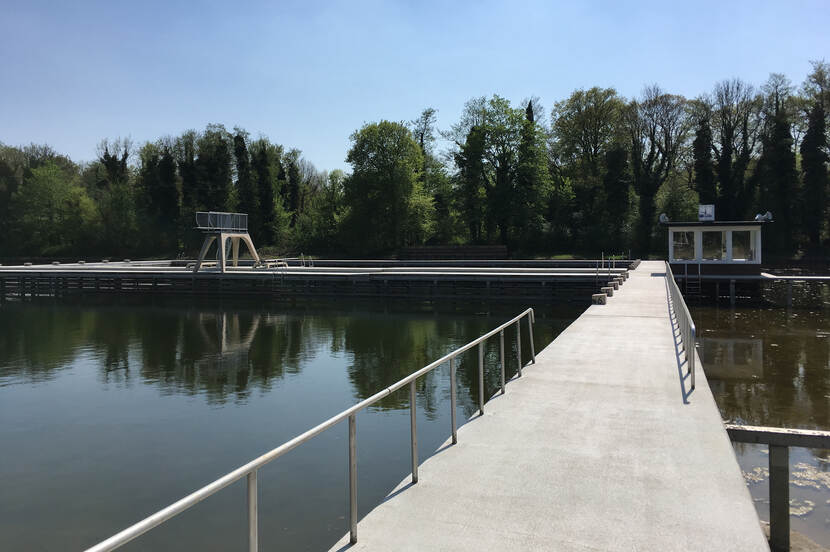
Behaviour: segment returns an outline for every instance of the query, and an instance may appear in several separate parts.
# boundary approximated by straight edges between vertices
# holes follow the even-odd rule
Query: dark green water
[[[830,430],[830,311],[776,308],[725,308],[692,306],[692,315],[697,327],[699,351],[706,374],[723,419],[743,424],[795,428]],[[830,450],[790,448],[790,465],[791,528],[806,535],[825,547],[830,547]],[[734,444],[736,453],[760,517],[769,520],[768,484],[768,449],[764,446]]]
[[[0,303],[0,550],[79,550],[98,542],[475,338],[531,306],[537,308],[536,347],[542,349],[584,309],[576,306],[331,302],[294,305],[142,299],[128,303],[111,298],[97,304],[50,300]],[[259,471],[260,544],[262,549],[325,550],[348,530],[347,425],[341,423]],[[359,510],[363,516],[409,473],[409,401],[406,389],[357,416]],[[242,550],[246,541],[245,486],[242,480],[126,546],[124,550]],[[418,381],[419,454],[422,460],[434,452],[450,434],[449,369],[445,365]],[[477,354],[473,349],[458,366],[460,424],[474,413],[477,399]],[[487,352],[487,394],[497,389],[497,338]],[[511,347],[507,362],[512,375],[516,356]],[[515,343],[515,332],[508,330],[505,342]],[[523,352],[530,351],[524,326]]]

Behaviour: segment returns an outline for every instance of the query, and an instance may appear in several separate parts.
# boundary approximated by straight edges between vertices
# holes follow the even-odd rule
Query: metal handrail
[[[216,212],[210,211],[208,212],[196,212],[196,227],[201,230],[218,231],[224,230],[233,231],[241,231],[246,232],[248,229],[248,214],[244,213]]]
[[[247,476],[247,492],[249,552],[258,551],[257,480],[258,469],[342,421],[348,418],[349,447],[350,514],[350,543],[357,542],[356,422],[356,414],[406,385],[410,385],[410,398],[412,477],[413,484],[418,482],[418,470],[415,384],[416,380],[444,363],[449,362],[450,369],[452,444],[457,443],[455,357],[478,345],[479,391],[479,412],[484,415],[484,345],[487,339],[499,333],[500,338],[500,376],[501,394],[505,393],[504,332],[507,327],[515,324],[517,332],[518,377],[521,377],[522,362],[521,357],[520,324],[523,318],[527,317],[531,351],[531,360],[535,365],[535,350],[532,330],[535,317],[534,308],[528,308],[516,317],[393,384],[264,454],[90,548],[85,552],[101,552],[114,550],[190,508],[218,491]]]
[[[769,474],[770,549],[775,550],[790,550],[789,447],[819,448],[823,449],[830,448],[830,432],[826,431],[793,429],[772,427],[744,426],[729,424],[723,424],[732,442],[759,444],[766,444],[769,448],[768,460]]]
[[[696,328],[688,308],[673,275],[669,262],[665,261],[666,277],[670,293],[672,307],[680,332],[684,352],[687,360],[688,372],[690,375],[691,389],[695,389],[695,350]]]

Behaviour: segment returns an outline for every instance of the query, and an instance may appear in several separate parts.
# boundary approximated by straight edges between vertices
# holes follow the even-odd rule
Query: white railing
[[[504,330],[511,325],[516,326],[517,364],[518,377],[522,375],[521,333],[520,324],[523,318],[527,318],[532,362],[535,363],[535,350],[533,337],[534,309],[528,308],[516,317],[393,384],[372,396],[343,411],[272,450],[236,469],[170,505],[90,548],[86,552],[101,552],[114,550],[190,508],[208,497],[242,478],[247,476],[248,546],[249,552],[258,551],[257,478],[258,469],[342,421],[348,418],[349,448],[349,477],[350,499],[349,511],[351,544],[357,542],[356,417],[357,413],[408,384],[409,385],[411,441],[411,474],[413,484],[418,482],[418,466],[415,387],[416,380],[448,361],[450,372],[452,444],[457,442],[455,357],[478,345],[478,406],[480,413],[484,414],[484,347],[486,340],[498,333],[500,346],[500,392],[505,393]]]
[[[688,371],[690,375],[690,385],[691,389],[695,389],[695,369],[696,357],[695,352],[696,328],[684,299],[676,282],[672,271],[669,262],[666,260],[666,278],[670,293],[671,304],[675,319],[680,331],[680,335],[684,351],[687,361]]]
[[[242,213],[214,212],[196,212],[196,227],[201,230],[219,231],[223,230],[230,231],[238,231],[247,232],[248,228],[248,214]]]

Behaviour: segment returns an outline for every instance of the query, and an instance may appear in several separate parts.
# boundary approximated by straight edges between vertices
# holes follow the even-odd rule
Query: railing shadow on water
[[[688,382],[692,376],[689,360],[689,354],[694,355],[695,351],[694,344],[691,345],[691,354],[687,349],[688,345],[685,345],[683,341],[683,333],[677,316],[677,312],[671,294],[669,278],[674,278],[670,271],[663,274],[665,278],[667,309],[671,326],[681,393],[683,404],[689,404],[689,398],[694,389],[692,386],[686,387]],[[659,276],[656,273],[651,276]]]

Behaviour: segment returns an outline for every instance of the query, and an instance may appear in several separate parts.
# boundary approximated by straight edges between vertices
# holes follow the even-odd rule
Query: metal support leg
[[[452,435],[452,443],[457,445],[457,440],[456,403],[457,399],[456,394],[456,371],[453,357],[449,361],[450,368],[451,402],[451,413]]]
[[[193,272],[197,273],[207,253],[210,246],[216,238],[215,236],[206,236],[201,248],[199,256],[196,261]]]
[[[231,238],[232,250],[232,267],[238,267],[239,251],[239,246],[240,238],[238,237]]]
[[[521,347],[521,339],[520,320],[516,322],[517,342],[517,360],[518,376],[521,377],[522,375],[522,370]]]
[[[256,470],[247,474],[247,491],[248,513],[248,532],[249,552],[258,552],[258,506],[257,502],[258,498],[257,481],[257,472]]]
[[[500,374],[501,394],[505,394],[505,374],[504,351],[504,332],[502,329],[499,333],[500,343]]]
[[[349,415],[349,474],[350,506],[350,543],[354,545],[357,541],[357,498],[356,461],[356,421],[355,414]]]
[[[478,350],[479,381],[479,405],[480,415],[484,414],[484,342],[479,343]]]
[[[789,460],[788,447],[771,445],[769,449],[770,495],[770,547],[774,552],[789,551],[790,547],[789,493]]]
[[[418,460],[416,416],[416,387],[414,379],[410,384],[410,414],[411,436],[411,452],[412,474],[412,483],[415,484],[418,482]]]

